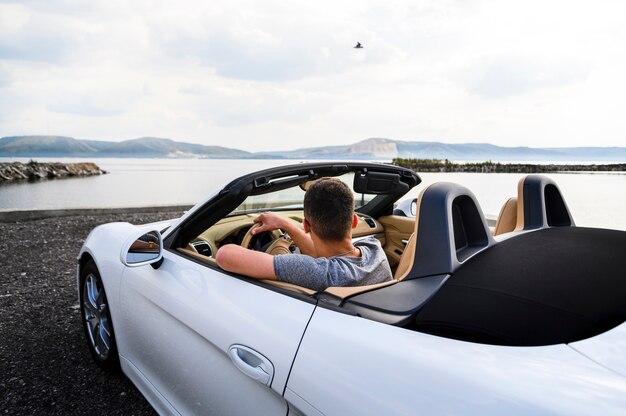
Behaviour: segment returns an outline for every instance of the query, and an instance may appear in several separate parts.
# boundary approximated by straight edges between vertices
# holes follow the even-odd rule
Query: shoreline
[[[576,172],[583,173],[606,172],[626,172],[626,163],[601,164],[597,163],[587,164],[565,164],[549,163],[545,164],[529,163],[504,163],[488,161],[480,162],[476,162],[456,163],[447,159],[443,160],[439,159],[430,159],[394,158],[390,164],[410,169],[417,172],[460,173],[519,173],[530,174],[553,173],[572,173]]]
[[[89,215],[133,214],[140,213],[152,214],[153,213],[184,212],[190,209],[194,205],[168,205],[166,206],[125,207],[97,208],[78,208],[56,209],[27,209],[23,210],[17,209],[0,209],[0,223],[4,223],[28,221],[50,218]]]
[[[16,210],[10,209],[4,210],[0,209],[0,223],[9,223],[40,220],[50,218],[70,217],[74,216],[97,215],[117,215],[144,214],[179,213],[184,213],[194,206],[192,205],[169,205],[166,206],[128,207],[106,208],[86,208],[64,209]],[[496,218],[494,215],[485,214],[485,218],[489,226],[495,226]]]

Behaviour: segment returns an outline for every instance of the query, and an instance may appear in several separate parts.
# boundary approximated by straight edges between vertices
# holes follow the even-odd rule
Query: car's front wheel
[[[96,363],[103,368],[111,369],[115,369],[119,368],[119,360],[110,312],[109,306],[100,274],[93,260],[89,260],[81,270],[80,279],[80,305],[81,315],[89,349]]]

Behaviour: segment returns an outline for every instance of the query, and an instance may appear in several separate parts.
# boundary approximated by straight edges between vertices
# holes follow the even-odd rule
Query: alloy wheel
[[[83,316],[89,341],[93,350],[100,360],[105,361],[108,357],[111,350],[112,333],[111,326],[111,322],[107,300],[102,284],[98,276],[90,272],[84,280],[83,295]]]

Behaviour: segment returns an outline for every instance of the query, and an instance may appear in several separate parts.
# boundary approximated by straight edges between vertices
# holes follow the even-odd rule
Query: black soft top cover
[[[504,345],[530,346],[573,342],[593,336],[613,328],[626,320],[626,233],[620,231],[573,227],[559,227],[542,229],[522,234],[501,242],[477,254],[462,265],[417,313],[414,323],[419,331],[470,341]]]

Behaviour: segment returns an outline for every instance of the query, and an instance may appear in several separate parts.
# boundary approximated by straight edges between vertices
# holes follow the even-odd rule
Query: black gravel
[[[0,224],[0,415],[18,415],[43,414],[49,415],[96,414],[151,415],[156,413],[131,382],[122,373],[112,373],[102,370],[92,361],[84,336],[80,318],[76,282],[76,257],[83,242],[92,228],[99,224],[116,221],[125,221],[138,224],[174,218],[183,213],[121,213],[113,214],[60,217]]]

